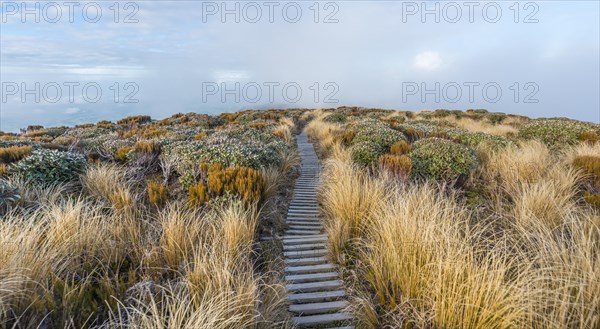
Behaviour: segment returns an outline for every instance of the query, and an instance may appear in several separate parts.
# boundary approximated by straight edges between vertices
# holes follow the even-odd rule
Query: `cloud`
[[[437,52],[430,51],[426,51],[416,55],[414,60],[413,67],[423,70],[432,71],[437,69],[441,66],[442,62],[441,55]]]
[[[80,108],[74,107],[70,108],[68,108],[63,112],[66,114],[75,114],[79,112],[80,112]]]

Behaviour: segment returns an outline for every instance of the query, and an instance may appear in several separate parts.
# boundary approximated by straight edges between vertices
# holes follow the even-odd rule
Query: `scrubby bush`
[[[404,134],[392,128],[387,124],[381,121],[373,119],[360,121],[352,126],[356,134],[352,141],[352,144],[358,144],[364,142],[373,143],[382,148],[387,149],[396,142],[402,140],[406,140]]]
[[[388,154],[382,155],[379,159],[379,165],[380,171],[388,172],[402,181],[406,181],[410,175],[412,168],[412,162],[410,158],[406,155],[393,155]]]
[[[146,115],[140,115],[138,116],[133,116],[127,117],[117,121],[117,124],[122,125],[139,125],[148,123],[152,121],[151,117]]]
[[[411,145],[406,141],[402,140],[393,144],[390,148],[390,153],[394,155],[403,155],[408,154],[411,150]]]
[[[324,122],[333,123],[345,123],[347,120],[347,116],[341,113],[332,113],[328,115],[323,119]]]
[[[581,133],[578,139],[583,142],[589,143],[590,144],[594,144],[600,141],[600,136],[598,132],[592,131],[587,131],[582,133]]]
[[[118,149],[117,150],[114,157],[115,157],[115,160],[121,162],[126,162],[128,159],[130,154],[133,149],[133,147],[122,147]]]
[[[255,168],[270,166],[279,164],[281,160],[280,154],[289,145],[268,131],[264,131],[244,126],[232,126],[216,132],[206,137],[199,141],[189,141],[175,143],[166,148],[163,153],[163,157],[171,157],[176,156],[180,159],[180,163],[176,164],[176,168],[181,175],[186,171],[181,168],[195,164],[204,162],[210,165],[218,163],[228,166],[240,165]]]
[[[42,184],[46,184],[70,182],[76,180],[79,174],[85,171],[87,164],[85,157],[81,155],[54,150],[41,149],[34,151],[28,156],[16,164],[10,167],[9,174],[20,175],[25,179],[32,182]]]
[[[240,197],[246,204],[250,204],[260,202],[265,186],[265,180],[261,173],[251,168],[242,166],[226,167],[220,164],[213,164],[208,171],[208,187],[212,195],[217,196],[221,196],[225,194],[231,194]]]
[[[495,112],[487,115],[487,119],[490,123],[495,125],[498,124],[502,123],[507,117],[508,116],[504,113],[500,112]]]
[[[380,158],[379,157],[385,153],[385,149],[378,144],[366,141],[362,141],[353,145],[351,148],[352,158],[354,162],[360,165],[366,166],[371,165]]]
[[[474,151],[469,147],[447,140],[436,138],[427,138],[419,141],[414,144],[410,155],[413,165],[413,176],[419,178],[431,179],[437,181],[450,182],[462,182],[477,167],[478,161]]]
[[[210,197],[208,189],[204,182],[197,182],[199,183],[189,186],[188,191],[188,202],[190,206],[194,207],[202,205],[206,202],[209,201]]]
[[[12,146],[8,147],[0,148],[0,163],[9,163],[16,162],[20,160],[28,155],[32,152],[33,148],[30,146],[22,145],[24,146]]]
[[[507,139],[503,137],[489,134],[481,132],[472,132],[456,129],[450,129],[446,130],[449,137],[453,140],[471,147],[475,147],[481,144],[486,144],[494,149],[501,149],[513,144],[512,142]]]
[[[138,141],[134,146],[135,153],[136,152],[140,154],[148,154],[146,155],[158,154],[161,152],[162,146],[161,144],[155,141]]]
[[[582,135],[589,132],[596,131],[599,129],[598,125],[594,125],[589,123],[573,121],[565,119],[541,119],[537,120],[533,120],[523,125],[519,132],[519,137],[526,140],[535,139],[542,141],[551,148],[559,148],[568,145],[573,145],[577,143]]]
[[[165,204],[168,200],[168,186],[156,180],[150,180],[147,185],[148,195],[150,203],[154,205],[161,206]]]
[[[589,175],[592,180],[593,180],[596,187],[600,189],[600,155],[598,156],[577,156],[573,161],[573,166],[582,170],[585,174]]]

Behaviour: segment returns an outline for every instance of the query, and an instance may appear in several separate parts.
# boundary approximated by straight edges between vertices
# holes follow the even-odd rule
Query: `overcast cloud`
[[[67,5],[59,1],[62,17],[56,20],[56,8],[48,2],[29,2],[26,9],[36,11],[36,3],[40,5],[40,23],[33,14],[22,15],[21,2],[0,1],[2,18],[0,36],[0,79],[2,83],[0,130],[15,131],[29,124],[69,125],[106,119],[113,120],[132,114],[149,114],[158,119],[179,112],[218,113],[246,108],[363,106],[412,110],[445,108],[452,109],[482,108],[537,117],[563,116],[593,122],[600,121],[600,34],[598,1],[575,1],[511,2],[439,2],[438,18],[434,13],[421,17],[423,9],[436,10],[434,1],[421,8],[421,2],[367,1],[281,2],[276,4],[265,2],[229,2],[222,9],[222,2],[162,1],[120,2],[118,17],[113,2],[80,2],[73,9],[72,23]],[[102,15],[95,21],[96,3],[101,4]],[[239,24],[234,13],[236,3],[239,7]],[[221,15],[223,9],[231,10],[223,19]],[[256,17],[256,8],[260,8],[262,16]],[[495,13],[499,3],[501,14]],[[457,7],[463,14],[457,17]]]

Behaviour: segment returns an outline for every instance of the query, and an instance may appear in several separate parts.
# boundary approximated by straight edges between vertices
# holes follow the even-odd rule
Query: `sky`
[[[358,106],[406,110],[479,108],[534,117],[564,117],[600,123],[600,1],[466,1],[283,1],[86,1],[26,2],[1,0],[0,5],[0,131],[13,131],[34,123],[47,126],[68,125],[118,119],[130,115],[147,114],[158,120],[178,112],[219,113],[247,109]]]

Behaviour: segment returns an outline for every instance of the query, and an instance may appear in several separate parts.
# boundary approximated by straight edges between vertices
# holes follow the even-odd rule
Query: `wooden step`
[[[327,263],[329,264],[312,265],[304,266],[286,266],[284,270],[287,274],[293,275],[308,274],[322,273],[329,272],[336,269],[335,265]]]
[[[286,245],[299,245],[309,243],[326,242],[328,237],[324,236],[289,236],[285,235],[283,240],[283,244]]]
[[[336,272],[325,272],[321,273],[304,274],[294,275],[289,275],[285,276],[285,281],[296,283],[318,282],[327,281],[339,278],[339,274]]]
[[[329,263],[327,257],[321,256],[316,256],[314,257],[296,258],[286,259],[285,261],[285,265],[288,266],[302,266],[317,265]]]
[[[285,288],[290,292],[297,292],[301,293],[318,292],[334,290],[340,289],[343,285],[342,280],[333,280],[329,281],[314,282],[304,283],[300,283],[288,284]]]
[[[286,234],[292,235],[296,235],[307,236],[317,235],[321,233],[321,231],[317,230],[305,230],[289,229],[291,230],[286,230]]]
[[[329,252],[325,249],[312,249],[310,250],[303,250],[285,251],[284,253],[284,257],[292,259],[298,258],[317,257],[326,256]]]
[[[339,311],[347,307],[350,304],[346,301],[335,301],[331,302],[318,303],[298,304],[293,304],[288,307],[290,312],[302,315],[309,315],[329,313]]]
[[[292,224],[289,225],[288,228],[294,230],[315,230],[320,231],[324,228],[320,225],[297,225],[292,223]]]
[[[324,243],[307,243],[309,244],[289,245],[284,245],[283,248],[284,251],[294,251],[307,250],[322,249],[326,248],[326,244]]]
[[[304,316],[294,317],[293,320],[297,326],[302,327],[316,326],[329,324],[339,322],[348,321],[354,318],[349,314],[340,312],[338,313],[324,314],[318,315]]]
[[[305,293],[297,293],[288,295],[287,299],[293,303],[299,304],[304,303],[324,302],[337,300],[346,296],[345,290],[336,290],[334,291],[317,292]]]

